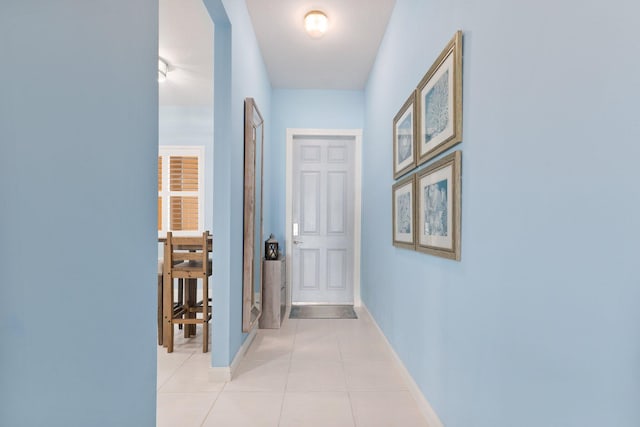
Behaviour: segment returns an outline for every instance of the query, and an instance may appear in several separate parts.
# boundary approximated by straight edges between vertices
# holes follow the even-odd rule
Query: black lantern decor
[[[268,260],[277,260],[278,258],[278,243],[273,234],[270,234],[269,240],[265,241],[265,259]]]

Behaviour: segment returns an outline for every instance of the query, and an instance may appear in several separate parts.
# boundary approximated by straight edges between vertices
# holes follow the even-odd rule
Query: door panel
[[[302,154],[301,159],[304,162],[309,162],[314,163],[320,161],[320,156],[321,150],[320,146],[316,145],[308,145],[301,147]]]
[[[327,185],[328,199],[327,207],[328,227],[327,232],[331,234],[345,234],[346,196],[346,173],[342,172],[329,172]]]
[[[327,251],[327,276],[328,280],[327,282],[328,288],[335,290],[346,289],[346,261],[347,255],[346,250],[340,249],[331,249]]]
[[[300,249],[300,268],[302,281],[301,286],[306,290],[313,290],[320,291],[320,274],[319,276],[320,251],[316,249]]]
[[[346,148],[343,146],[329,146],[328,149],[328,162],[333,163],[343,163],[347,160],[346,153]]]
[[[293,151],[293,204],[292,299],[293,303],[353,303],[354,221],[354,138],[306,137],[294,138]]]
[[[316,234],[320,232],[320,226],[319,222],[320,218],[320,172],[314,172],[304,172],[300,174],[301,188],[303,201],[301,207],[300,217],[302,225],[302,234]]]

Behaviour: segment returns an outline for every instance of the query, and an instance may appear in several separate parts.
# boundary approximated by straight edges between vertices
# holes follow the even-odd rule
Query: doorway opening
[[[202,0],[159,0],[159,37],[158,42],[159,72],[158,95],[158,144],[159,148],[158,165],[158,238],[162,241],[170,230],[174,236],[201,236],[206,229],[212,235],[213,223],[214,81],[214,24],[205,5]],[[171,380],[178,366],[194,353],[203,351],[203,325],[191,324],[175,332],[174,352],[170,353],[162,346],[158,346],[157,387],[159,394],[172,390]],[[187,287],[175,289],[180,291],[185,290],[184,301],[203,301],[202,279],[198,279],[198,285],[187,293]],[[158,261],[164,258],[164,244],[158,243]],[[202,365],[211,366],[211,352],[207,355]],[[180,292],[174,292],[181,301]],[[163,267],[159,261],[159,273]]]

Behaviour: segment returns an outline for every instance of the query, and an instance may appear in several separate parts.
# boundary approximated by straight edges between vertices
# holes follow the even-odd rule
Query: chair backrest
[[[173,277],[178,277],[180,271],[190,271],[189,278],[194,271],[201,271],[203,274],[210,275],[210,265],[208,254],[211,249],[211,245],[209,241],[209,232],[205,231],[201,236],[173,236],[171,232],[167,232],[164,251],[165,268],[171,268]]]

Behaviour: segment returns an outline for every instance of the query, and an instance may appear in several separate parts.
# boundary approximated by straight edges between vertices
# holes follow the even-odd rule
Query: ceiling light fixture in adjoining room
[[[328,19],[325,13],[321,11],[317,10],[312,10],[305,15],[304,19],[305,29],[310,36],[314,38],[321,38],[328,29]]]
[[[167,75],[168,71],[168,63],[160,57],[158,60],[158,82],[162,82],[166,80]]]

